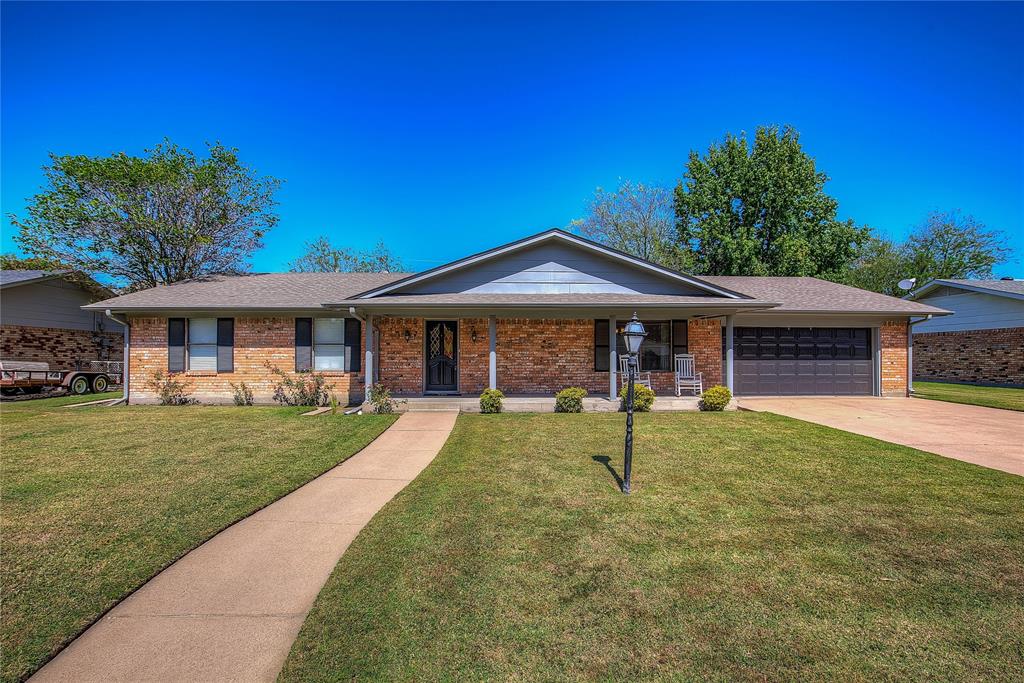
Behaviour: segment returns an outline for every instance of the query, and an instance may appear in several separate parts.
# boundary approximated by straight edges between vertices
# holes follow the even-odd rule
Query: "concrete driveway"
[[[1024,476],[1024,413],[1020,412],[915,398],[827,397],[795,398],[741,398],[738,403],[742,409],[771,412],[907,446],[995,469]]]

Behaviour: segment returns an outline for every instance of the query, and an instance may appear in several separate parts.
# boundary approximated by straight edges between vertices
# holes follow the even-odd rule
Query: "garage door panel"
[[[873,368],[870,356],[870,330],[865,328],[737,328],[734,338],[734,377],[739,395],[871,395],[873,387]]]

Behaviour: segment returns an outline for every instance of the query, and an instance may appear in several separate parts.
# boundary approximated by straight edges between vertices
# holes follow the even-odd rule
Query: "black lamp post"
[[[628,355],[628,380],[626,400],[626,409],[627,413],[622,491],[625,495],[630,493],[633,435],[634,378],[638,360],[638,354],[642,341],[647,335],[644,327],[634,311],[632,319],[627,323],[622,333]]]

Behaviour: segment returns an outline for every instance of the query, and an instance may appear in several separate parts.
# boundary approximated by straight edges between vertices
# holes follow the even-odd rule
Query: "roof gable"
[[[912,300],[917,300],[923,297],[937,295],[936,289],[941,292],[943,288],[951,288],[971,292],[975,292],[1021,300],[1024,300],[1024,280],[975,280],[953,279],[935,279],[918,289],[908,294],[904,298]]]
[[[560,230],[551,230],[455,261],[360,294],[357,298],[372,298],[384,295],[451,294],[656,294],[723,297],[740,299],[746,296]]]

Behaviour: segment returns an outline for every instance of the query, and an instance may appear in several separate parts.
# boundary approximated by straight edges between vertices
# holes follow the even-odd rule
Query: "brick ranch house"
[[[491,386],[510,394],[549,394],[569,386],[582,386],[595,395],[617,396],[617,356],[623,345],[616,332],[636,310],[649,332],[641,352],[641,369],[651,372],[657,394],[674,394],[673,354],[692,353],[707,385],[726,384],[738,395],[907,395],[908,320],[945,310],[812,278],[764,277],[697,277],[679,273],[560,230],[551,230],[419,273],[281,273],[210,277],[132,293],[84,307],[105,313],[128,324],[128,398],[131,403],[154,402],[155,394],[146,384],[157,371],[185,376],[194,397],[205,402],[231,402],[231,383],[247,382],[260,402],[270,401],[277,380],[270,367],[290,373],[312,370],[324,373],[339,399],[360,402],[367,378],[388,385],[397,396],[448,394],[474,396]]]
[[[3,270],[0,274],[0,361],[46,363],[52,370],[70,370],[88,366],[90,361],[121,361],[123,349],[121,325],[107,318],[100,310],[82,310],[83,305],[111,296],[111,292],[92,280],[69,271]]]
[[[1005,278],[997,280],[936,279],[911,293],[905,298],[952,311],[952,316],[921,321],[913,326],[913,373],[915,379],[1012,386],[1024,386],[1024,280]]]

